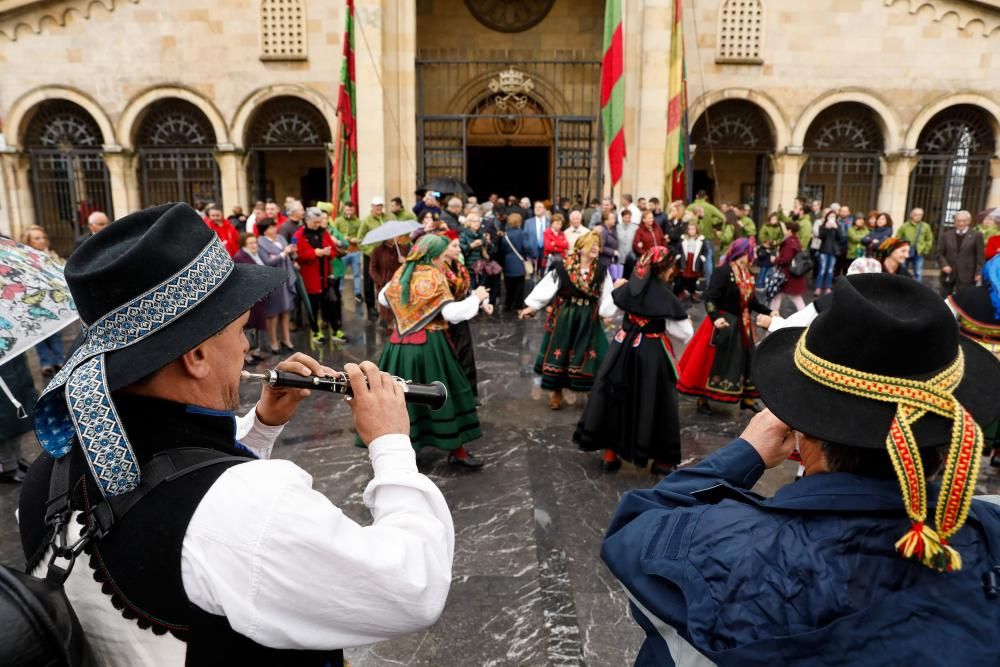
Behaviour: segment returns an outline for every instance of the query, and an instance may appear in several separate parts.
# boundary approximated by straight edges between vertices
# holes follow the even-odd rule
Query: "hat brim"
[[[799,371],[794,362],[795,347],[805,328],[786,328],[770,334],[755,351],[752,376],[763,402],[779,419],[792,428],[810,436],[834,443],[865,448],[884,448],[887,434],[896,411],[896,405],[834,390],[819,384]],[[965,356],[965,373],[954,395],[982,427],[1000,418],[1000,403],[995,394],[1000,384],[1000,361],[977,343],[962,337],[959,342]],[[929,413],[914,424],[913,431],[920,448],[950,444],[952,420]],[[932,376],[918,377],[912,379],[925,380]]]
[[[106,374],[109,390],[115,391],[131,384],[162,368],[223,329],[285,282],[289,274],[281,269],[253,264],[235,264],[232,272],[220,286],[201,303],[172,323],[137,343],[105,355]],[[73,350],[83,342],[83,334],[74,342]]]

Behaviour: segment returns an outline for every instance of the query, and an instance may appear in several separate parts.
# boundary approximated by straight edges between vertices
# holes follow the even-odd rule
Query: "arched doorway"
[[[800,173],[800,195],[807,199],[817,199],[827,204],[836,202],[850,207],[856,211],[868,211],[876,208],[880,181],[880,157],[884,148],[883,134],[874,111],[866,105],[858,102],[841,102],[833,105],[821,112],[810,125],[806,134],[804,149],[808,157]]]
[[[156,102],[147,109],[137,131],[135,144],[138,148],[138,165],[142,206],[146,207],[169,202],[186,202],[192,205],[220,201],[221,193],[218,165],[214,157],[216,138],[210,122],[203,112],[189,102],[174,97]]]
[[[320,200],[329,201],[331,194],[331,167],[328,148],[331,140],[331,130],[321,112],[309,102],[293,96],[281,96],[269,100],[256,110],[249,124],[246,141],[249,153],[248,173],[252,192],[256,199],[274,199],[280,203],[288,195],[294,196],[307,205]]]
[[[86,231],[86,218],[94,211],[101,210],[114,220],[114,214],[110,193],[109,175],[102,154],[103,136],[97,123],[80,105],[64,100],[49,100],[39,105],[27,126],[24,141],[30,159],[30,176],[37,223],[46,227],[53,248],[63,256],[68,255]]]
[[[925,219],[935,227],[951,224],[957,211],[965,209],[975,213],[985,207],[991,181],[990,172],[990,161],[996,149],[992,124],[985,110],[969,103],[950,107],[935,114],[920,133],[917,144],[919,160],[910,176],[907,210],[917,207],[925,209]]]
[[[473,191],[485,196],[494,191],[505,196],[516,193],[534,200],[549,197],[553,174],[551,122],[537,103],[528,99],[518,114],[505,114],[496,108],[496,103],[488,100],[477,106],[467,128],[467,181]]]
[[[768,197],[771,179],[771,156],[774,150],[774,138],[771,126],[760,107],[747,100],[725,100],[712,105],[698,118],[691,134],[691,142],[696,148],[693,160],[693,185],[695,190],[705,189],[715,202],[746,203],[751,205],[754,219],[762,222],[768,212]]]

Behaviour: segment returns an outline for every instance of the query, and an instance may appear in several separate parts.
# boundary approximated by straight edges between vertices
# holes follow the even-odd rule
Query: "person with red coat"
[[[205,219],[206,225],[216,233],[220,239],[231,258],[240,250],[239,234],[235,228],[225,219],[222,207],[215,204],[211,204],[206,208],[207,216]]]
[[[795,306],[796,312],[805,308],[802,296],[806,289],[806,275],[796,276],[791,273],[791,265],[793,258],[803,250],[797,232],[800,225],[796,222],[792,221],[783,224],[784,239],[779,247],[779,253],[772,263],[785,274],[786,281],[782,289],[771,301],[769,305],[771,311],[779,311],[783,301],[783,297],[787,296]]]
[[[313,333],[313,343],[321,343],[325,341],[325,337],[319,325],[320,314],[338,342],[345,342],[341,320],[341,300],[336,288],[330,289],[333,284],[331,259],[337,251],[335,242],[323,223],[323,213],[320,209],[311,207],[306,211],[305,226],[299,228],[292,237],[292,242],[297,248],[296,262],[308,297],[311,311],[310,325]]]
[[[633,252],[636,257],[641,257],[654,247],[659,246],[667,247],[668,243],[662,230],[655,222],[655,217],[652,210],[647,210],[642,213],[642,220],[638,230],[636,232],[633,241]]]
[[[557,213],[553,215],[550,225],[544,232],[543,239],[542,271],[544,272],[545,268],[548,264],[549,257],[554,255],[562,259],[566,254],[569,249],[568,241],[563,232],[564,219],[562,215]]]

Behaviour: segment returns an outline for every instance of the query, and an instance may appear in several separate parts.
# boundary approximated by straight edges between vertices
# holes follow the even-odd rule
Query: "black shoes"
[[[454,454],[449,454],[447,463],[469,469],[478,469],[483,467],[483,463],[471,454],[467,452],[465,457],[460,458],[453,455]]]
[[[713,415],[714,413],[709,404],[707,400],[703,398],[699,398],[697,402],[697,413],[705,415]]]

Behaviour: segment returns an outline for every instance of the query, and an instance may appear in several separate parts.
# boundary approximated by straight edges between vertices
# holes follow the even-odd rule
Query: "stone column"
[[[799,195],[799,179],[801,170],[807,158],[803,153],[802,147],[788,146],[783,153],[778,153],[772,156],[772,179],[769,206],[770,210],[776,210],[780,204],[786,210],[790,210],[794,199]]]
[[[382,42],[383,12],[381,0],[359,0],[356,4],[356,32],[355,36],[358,156],[359,216],[368,215],[368,203],[372,197],[379,196],[386,197],[386,132],[393,126],[387,118],[382,81],[385,71]]]
[[[910,173],[917,163],[916,151],[912,149],[884,157],[885,168],[877,201],[879,210],[889,212],[894,222],[894,231],[900,227],[905,220],[907,213],[906,207],[908,195]]]
[[[626,135],[629,154],[626,174],[630,174],[634,197],[663,197],[665,176],[669,63],[672,1],[668,0],[642,0],[642,22],[639,28],[640,52],[639,78],[633,80],[639,81],[639,88],[633,136]]]
[[[107,212],[112,220],[125,216],[135,209],[139,208],[141,199],[138,189],[138,180],[132,167],[132,161],[129,155],[123,152],[122,147],[115,145],[104,145],[103,150],[103,158],[109,174],[113,212]]]
[[[243,167],[243,151],[237,151],[233,144],[220,144],[215,155],[216,160],[219,166],[222,203],[224,211],[228,212],[235,205],[243,206],[248,216],[250,212],[245,209],[250,203],[247,192],[246,173]]]
[[[987,196],[986,207],[995,207],[1000,206],[1000,159],[991,159],[990,164],[990,175],[991,181]]]
[[[0,213],[0,230],[10,234],[12,238],[19,238],[22,230],[36,222],[28,169],[29,161],[27,154],[17,152],[15,148],[11,147],[0,151],[0,190],[3,194],[0,198],[0,205],[3,209]]]
[[[15,193],[11,182],[12,172],[11,166],[16,160],[13,149],[2,148],[0,152],[0,233],[13,238],[18,238],[15,229],[15,219],[16,213],[14,209]]]
[[[385,199],[400,195],[407,209],[412,202],[412,193],[416,188],[417,162],[416,122],[416,0],[397,0],[383,4],[384,18],[382,29],[383,51],[383,100],[386,116],[384,120]]]

